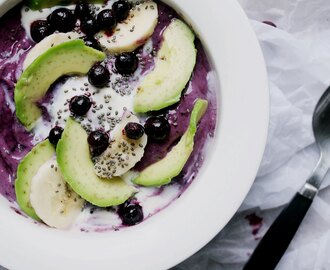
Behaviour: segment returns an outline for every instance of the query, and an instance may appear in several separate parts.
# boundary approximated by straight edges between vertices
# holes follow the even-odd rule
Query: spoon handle
[[[247,263],[242,270],[254,270],[258,269],[269,270],[275,269],[276,266],[285,252],[294,236],[312,203],[312,199],[307,198],[297,192],[296,194],[289,204],[279,215],[261,240]]]

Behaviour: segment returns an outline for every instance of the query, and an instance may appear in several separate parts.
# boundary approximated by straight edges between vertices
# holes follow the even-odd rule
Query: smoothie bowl
[[[228,153],[228,135],[225,131],[230,119],[229,101],[237,95],[238,85],[232,83],[227,42],[231,39],[224,39],[220,47],[214,26],[205,28],[206,24],[192,10],[201,6],[200,12],[206,12],[205,6],[195,2],[190,3],[191,9],[166,1],[102,1],[74,2],[30,0],[15,6],[11,1],[4,1],[0,29],[0,84],[1,128],[0,177],[1,211],[8,217],[3,220],[0,237],[2,243],[9,241],[6,228],[20,226],[25,229],[15,233],[8,243],[6,266],[19,268],[27,263],[31,267],[44,268],[47,261],[62,260],[49,267],[105,268],[111,263],[116,268],[152,269],[169,267],[191,254],[214,235],[235,211],[247,191],[256,172],[264,145],[267,121],[267,95],[264,88],[265,76],[259,49],[248,26],[242,36],[251,42],[259,67],[258,72],[262,79],[256,91],[264,91],[258,97],[258,102],[242,118],[241,128],[247,127],[246,137],[234,132],[236,128],[230,128],[231,139],[238,139],[233,148],[242,146],[245,153],[251,146],[252,136],[259,141],[254,144],[254,160],[249,168],[240,162],[249,156],[234,150],[234,155]],[[195,234],[196,225],[206,221],[202,216],[219,207],[226,213],[214,224],[207,223],[206,232],[195,238],[199,244],[178,243],[174,238],[184,239]],[[230,167],[239,164],[246,177],[230,206],[217,198],[230,195],[225,190],[232,190],[233,183],[227,185],[225,178],[236,179],[235,174],[228,166],[228,159],[234,161]],[[32,246],[36,254],[17,261],[16,241]],[[171,258],[158,258],[168,241],[181,252]],[[230,104],[244,110],[252,93],[241,93],[240,101]],[[143,259],[150,253],[156,255],[149,264]],[[249,87],[253,87],[253,77],[246,77]],[[223,175],[216,183],[212,178],[219,176]],[[39,259],[42,253],[49,259]],[[221,188],[220,194],[211,194]],[[197,210],[206,207],[203,214]],[[223,48],[226,53],[216,53]],[[217,73],[220,77],[221,91]]]

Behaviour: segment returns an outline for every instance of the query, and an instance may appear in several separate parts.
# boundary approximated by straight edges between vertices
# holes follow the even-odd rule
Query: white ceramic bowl
[[[266,74],[262,54],[255,36],[243,11],[235,0],[210,0],[206,1],[194,0],[165,0],[169,4],[182,14],[200,36],[210,55],[220,79],[220,90],[218,95],[219,115],[215,141],[208,154],[204,165],[193,183],[180,199],[158,214],[139,225],[118,232],[100,233],[75,233],[56,230],[36,225],[9,208],[5,199],[0,198],[0,264],[12,270],[43,269],[75,269],[84,270],[97,269],[146,270],[167,269],[182,261],[197,251],[213,238],[226,224],[237,210],[251,186],[256,175],[262,156],[266,140],[269,114],[269,101]],[[17,2],[17,0],[0,0],[0,15]]]

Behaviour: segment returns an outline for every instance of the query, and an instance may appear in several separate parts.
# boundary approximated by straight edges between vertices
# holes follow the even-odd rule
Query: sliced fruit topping
[[[99,31],[99,27],[98,23],[94,17],[90,17],[92,18],[85,19],[81,21],[81,23],[80,28],[82,32],[89,36],[92,36]]]
[[[108,69],[102,65],[100,64],[95,64],[90,70],[88,74],[88,79],[90,83],[91,84],[96,87],[103,88],[101,87],[105,87],[110,80],[110,73]]]
[[[96,130],[96,131],[91,132],[88,137],[88,141],[92,155],[93,156],[98,156],[101,154],[108,148],[110,139],[108,134],[104,131],[100,130]]]
[[[136,140],[140,139],[144,134],[144,129],[142,125],[138,123],[134,122],[131,122],[127,123],[124,129],[124,133],[129,139]]]
[[[101,45],[107,49],[109,53],[116,54],[124,52],[131,52],[145,43],[152,34],[153,33],[158,21],[158,15],[157,4],[151,1],[147,1],[140,4],[131,9],[127,19],[117,25],[112,32],[114,34],[110,34],[106,31],[102,31],[97,34],[96,37],[99,41]]]
[[[55,126],[55,127],[51,129],[49,135],[48,139],[50,143],[52,143],[56,148],[56,146],[58,142],[61,138],[63,132],[63,128],[58,126]]]
[[[57,161],[60,169],[66,181],[76,193],[89,202],[100,207],[105,207],[122,204],[136,192],[135,188],[127,184],[121,179],[117,177],[114,177],[110,179],[103,179],[97,176],[94,171],[94,165],[91,158],[87,139],[88,137],[86,132],[79,123],[75,122],[72,118],[69,118],[64,131],[56,149]]]
[[[144,126],[146,134],[148,135],[148,139],[155,141],[162,141],[166,140],[169,136],[171,128],[171,127],[168,121],[165,117],[161,116],[154,116],[147,119]]]
[[[24,1],[27,6],[33,10],[40,10],[46,8],[48,8],[60,5],[67,5],[78,2],[79,1],[73,0],[28,0]],[[97,3],[104,4],[104,0],[88,0],[89,3]]]
[[[113,136],[109,146],[106,151],[101,154],[100,156],[95,158],[95,163],[94,167],[97,175],[103,178],[110,178],[114,176],[121,176],[135,166],[136,163],[141,160],[144,153],[144,149],[147,143],[147,137],[145,133],[138,139],[130,139],[123,131],[128,123],[138,123],[139,125],[139,120],[136,116],[129,112],[125,112],[123,116],[121,122],[113,133]]]
[[[142,207],[138,204],[136,203],[126,202],[118,207],[118,214],[122,221],[124,225],[128,226],[132,226],[142,222],[144,217]]]
[[[113,13],[112,10],[109,9],[105,9],[100,12],[97,17],[97,21],[99,25],[100,29],[105,30],[111,31],[116,25],[117,22]]]
[[[190,78],[196,63],[196,51],[194,43],[194,34],[187,25],[179,20],[177,19],[172,21],[163,34],[163,42],[155,60],[155,68],[145,77],[137,88],[137,92],[134,101],[134,110],[141,113],[151,111],[156,111],[174,104],[179,101],[181,97],[181,93],[184,89]]]
[[[170,183],[173,178],[179,175],[190,156],[193,150],[194,143],[194,139],[197,129],[197,125],[201,118],[204,114],[209,103],[205,100],[198,99],[195,104],[193,110],[191,114],[189,126],[187,130],[181,138],[177,145],[173,147],[171,151],[161,160],[151,165],[145,169],[139,174],[137,178],[133,180],[134,183],[139,185],[146,186],[161,186]]]
[[[45,38],[50,35],[54,32],[47,21],[43,20],[36,20],[38,21],[34,21],[31,25],[31,31],[30,33],[33,40],[38,43],[39,42]]]
[[[73,97],[70,101],[70,112],[76,116],[83,116],[87,114],[92,105],[90,98],[84,95],[80,95],[82,96],[77,96]]]
[[[120,22],[126,20],[129,15],[131,7],[131,4],[127,1],[120,0],[113,3],[112,8],[114,14],[117,21]]]
[[[23,66],[23,70],[24,70],[38,57],[49,49],[62,43],[79,38],[79,34],[75,32],[69,32],[67,33],[55,33],[50,35],[34,46],[28,53],[24,61]]]
[[[39,218],[35,212],[31,204],[30,199],[31,185],[31,181],[33,177],[37,172],[42,165],[49,160],[55,155],[55,149],[51,143],[47,139],[37,145],[23,158],[18,167],[17,172],[17,178],[15,182],[15,190],[18,204],[23,211],[29,216],[36,220],[39,220]]]
[[[120,74],[125,75],[134,73],[138,67],[138,60],[137,56],[133,53],[122,53],[116,57],[115,64],[116,69]]]
[[[41,111],[36,102],[45,95],[51,84],[52,84],[63,75],[68,74],[86,74],[95,63],[104,60],[106,56],[101,52],[84,45],[83,40],[75,40],[73,41],[65,42],[48,50],[36,59],[23,73],[17,83],[14,94],[15,96],[16,114],[18,118],[25,127],[30,130],[34,127],[35,123],[41,115]]]
[[[71,31],[75,28],[76,19],[72,11],[66,8],[60,8],[55,10],[49,15],[47,19],[52,28],[61,32],[65,33]]]
[[[32,179],[31,184],[31,191],[30,198],[31,204],[39,218],[48,225],[60,229],[67,229],[72,226],[83,207],[85,201],[78,196],[67,184],[64,180],[62,175],[58,167],[56,160],[52,159],[42,165]]]
[[[92,12],[90,6],[87,2],[81,1],[79,1],[76,5],[74,12],[74,14],[78,19],[82,20],[90,18],[92,16]]]

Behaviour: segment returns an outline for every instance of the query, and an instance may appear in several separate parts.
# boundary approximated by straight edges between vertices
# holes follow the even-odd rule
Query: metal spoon
[[[248,261],[242,270],[269,270],[274,269],[282,257],[294,236],[312,203],[313,200],[317,193],[326,174],[330,167],[330,86],[322,96],[316,106],[313,116],[313,130],[316,142],[320,152],[320,158],[312,174],[297,194],[294,197],[289,204],[280,214],[276,219],[260,242]]]

